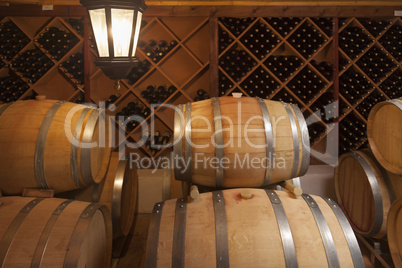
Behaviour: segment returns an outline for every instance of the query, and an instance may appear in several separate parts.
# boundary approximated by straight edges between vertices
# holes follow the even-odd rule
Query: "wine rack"
[[[268,17],[270,18],[264,18],[264,20],[268,22],[281,36],[286,37],[289,33],[293,31],[296,26],[304,19],[300,17],[298,18],[294,17],[290,18],[281,18],[283,17],[278,18],[272,17]]]
[[[175,86],[171,85],[167,87],[166,85],[161,85],[157,86],[153,85],[149,85],[145,90],[141,92],[141,97],[147,100],[148,103],[153,104],[162,103],[166,101],[172,94],[176,92],[177,88]]]
[[[151,64],[149,61],[145,60],[139,60],[138,66],[134,67],[131,71],[126,78],[129,85],[133,85],[134,84],[150,70]]]
[[[19,29],[17,25],[11,21],[5,21],[0,28],[0,54],[4,60],[10,60],[22,49],[30,42],[30,39]]]
[[[82,18],[6,17],[0,21],[0,102],[35,98],[39,93],[51,98],[72,101],[78,103],[84,103],[84,85],[83,68],[86,63],[90,68],[91,101],[97,104],[105,100],[117,132],[125,137],[114,142],[114,148],[125,146],[145,157],[157,157],[169,152],[161,145],[165,142],[153,137],[143,138],[144,127],[148,125],[151,130],[158,130],[161,138],[165,133],[173,131],[173,110],[169,106],[238,92],[246,96],[258,97],[293,103],[299,106],[306,118],[310,118],[309,125],[311,144],[313,148],[319,150],[325,142],[333,122],[339,121],[340,153],[366,146],[367,142],[365,135],[361,135],[367,122],[367,117],[374,104],[383,100],[402,97],[402,23],[401,18],[339,18],[338,32],[333,33],[333,18],[294,17],[282,18],[277,17],[217,18],[218,74],[210,73],[210,40],[214,40],[209,17],[179,17],[144,17],[136,54],[140,64],[121,82],[119,91],[114,90],[114,83],[94,63],[97,54],[92,35],[84,37],[84,23]],[[84,62],[83,49],[84,38],[89,38],[92,43],[88,62]],[[334,92],[339,92],[339,118],[328,106],[333,107]],[[143,121],[130,123],[125,128],[118,116],[127,121],[133,115],[141,115]],[[334,48],[335,38],[340,41],[338,48]],[[217,88],[211,88],[211,83],[215,78]],[[335,59],[334,50],[338,50],[339,58]],[[335,60],[339,66],[339,70],[334,70]],[[155,85],[155,89],[150,93],[148,87]],[[132,148],[126,144],[136,144]]]
[[[230,18],[220,18],[219,23],[219,84],[219,95],[229,95],[233,92],[242,92],[245,96],[260,97],[297,104],[307,116],[315,117],[314,123],[309,126],[311,139],[311,144],[315,147],[324,140],[327,131],[326,118],[320,118],[321,113],[316,111],[322,109],[327,102],[326,98],[333,99],[333,64],[334,60],[332,54],[332,19],[292,18],[258,18],[250,19],[244,28],[230,26],[232,24],[237,25],[240,19]],[[231,65],[242,66],[242,61],[252,70],[241,71],[239,76],[227,63],[229,53],[233,55],[246,55]],[[236,33],[232,32],[234,27]],[[237,50],[237,54],[232,51]]]
[[[283,82],[288,81],[289,77],[293,76],[293,73],[297,71],[303,64],[299,57],[295,56],[270,56],[264,63],[267,68],[277,77]]]
[[[17,74],[24,78],[28,83],[34,84],[47,72],[51,69],[54,64],[41,50],[36,48],[32,49],[28,49],[21,53],[12,60],[10,64],[10,68]]]
[[[61,71],[63,73],[75,83],[81,85],[85,84],[84,83],[84,58],[82,53],[77,53],[71,55],[69,60],[63,62],[59,64],[59,68]]]
[[[219,96],[225,96],[227,91],[232,92],[233,90],[234,83],[225,75],[220,71],[219,72]]]
[[[336,118],[334,99],[334,91],[339,90],[339,102],[340,142],[339,153],[357,149],[367,145],[367,138],[363,135],[369,111],[376,102],[401,96],[401,37],[401,18],[378,19],[362,18],[351,18],[339,19],[339,31],[334,34],[333,19],[325,18],[268,18],[255,18],[243,28],[230,26],[238,24],[235,18],[222,18],[219,22],[219,95],[227,95],[238,90],[247,96],[255,96],[293,103],[299,106],[306,117],[315,117],[309,127],[311,145],[315,149],[321,149]],[[228,53],[235,49],[247,55],[243,60],[250,56],[258,63],[238,77],[234,73],[225,63]],[[334,79],[334,35],[339,41],[339,70],[335,79],[340,81],[335,90]],[[254,74],[257,72],[270,79],[255,79]],[[358,125],[357,129],[346,127],[348,122]],[[276,86],[270,87],[270,81],[278,82]],[[268,48],[256,44],[270,44]],[[250,47],[250,36],[255,39]],[[257,86],[250,90],[250,84]],[[263,37],[263,41],[257,40]]]
[[[178,43],[176,40],[170,40],[172,41],[168,42],[165,40],[159,40],[159,42],[154,41],[156,40],[151,39],[146,42],[144,40],[140,40],[138,45],[139,49],[143,51],[149,59],[153,61],[155,63],[157,63],[171,51]]]
[[[150,152],[153,156],[159,153],[162,149],[165,146],[170,142],[172,137],[172,133],[169,130],[164,132],[163,137],[161,134],[159,130],[156,130],[153,135],[148,131],[143,132],[142,136],[141,137],[141,141],[143,141],[143,143],[148,152]]]
[[[50,55],[50,58],[54,59],[58,61],[77,44],[79,40],[74,34],[67,31],[61,27],[51,26],[43,32],[39,34],[39,38],[34,40],[38,47],[45,49],[46,54]]]
[[[77,34],[73,27],[61,18],[29,17],[5,17],[0,22],[0,52],[2,64],[0,66],[0,72],[2,79],[14,79],[12,90],[5,86],[5,91],[9,91],[7,98],[2,98],[1,101],[6,102],[29,99],[35,98],[36,95],[43,94],[50,98],[66,100],[73,100],[77,94],[78,88],[75,84],[77,84],[77,73],[65,74],[58,65],[65,61],[74,52],[82,52],[83,37]],[[0,91],[4,92],[4,88],[2,85]],[[80,76],[80,85],[83,80]],[[76,21],[82,20],[77,17]]]
[[[105,101],[117,131],[124,134],[125,140],[115,140],[115,148],[129,143],[140,144],[142,127],[147,124],[160,131],[162,139],[167,132],[171,133],[173,127],[172,116],[173,110],[163,106],[169,104],[178,104],[209,97],[209,47],[199,43],[199,40],[209,41],[209,19],[204,17],[186,18],[173,18],[169,17],[157,18],[152,17],[143,19],[141,34],[141,40],[145,41],[148,47],[142,50],[140,44],[137,53],[140,63],[121,83],[119,92],[114,91],[114,82],[107,78],[100,69],[95,66],[96,48],[92,41],[89,58],[90,71],[91,99],[96,104]],[[1,20],[0,33],[2,37],[0,47],[1,62],[0,66],[1,102],[7,102],[22,99],[32,99],[39,94],[45,95],[49,98],[67,100],[79,103],[84,102],[83,49],[84,23],[82,18],[40,18],[6,17]],[[165,138],[159,142],[153,138],[139,148],[143,156],[159,156],[164,150]],[[158,88],[153,92],[158,98],[147,99],[142,93],[151,84],[157,84]],[[138,115],[144,118],[141,122],[129,121],[132,115]],[[114,116],[121,117],[128,122],[127,127],[123,127],[120,121]],[[206,89],[202,96],[197,95],[198,89]],[[153,117],[151,117],[151,109],[154,103],[159,105],[152,110]],[[133,103],[137,103],[138,107],[130,109]],[[163,84],[167,85],[166,90],[161,90]],[[150,47],[152,55],[146,52]],[[140,106],[141,113],[137,113]]]
[[[119,132],[124,134],[125,139],[116,141],[115,148],[125,146],[127,152],[135,152],[144,157],[159,157],[168,152],[165,145],[172,140],[166,136],[172,137],[173,127],[173,118],[174,110],[168,105],[178,105],[199,99],[197,92],[200,88],[205,90],[204,98],[210,91],[209,62],[209,47],[198,41],[203,40],[208,43],[210,37],[209,24],[209,18],[203,17],[186,17],[178,18],[166,17],[156,18],[144,17],[136,55],[140,62],[125,79],[121,80],[121,88],[119,92],[114,91],[112,85],[99,69],[94,66],[95,71],[91,78],[91,87],[99,88],[100,84],[110,89],[95,92],[92,97],[95,103],[107,99],[115,95],[114,100],[110,101],[116,108],[110,112],[116,116],[115,124]],[[147,127],[152,132],[160,133],[160,137],[143,137]],[[120,117],[129,124],[125,124],[116,119]],[[137,106],[133,107],[134,102]]]
[[[269,29],[265,23],[259,22],[261,23],[255,23],[247,32],[243,34],[240,40],[255,57],[260,59],[264,59],[266,55],[276,47],[280,43],[280,39],[278,37],[273,31]]]
[[[116,117],[116,122],[120,125],[125,125],[121,123],[127,120],[126,128],[126,132],[129,133],[135,129],[142,121],[141,120],[143,118],[147,118],[150,114],[151,113],[150,109],[139,102],[138,99],[133,99],[116,114],[115,119]],[[137,115],[138,116],[140,120],[136,120]],[[112,95],[111,97],[112,97],[116,95]]]
[[[66,18],[65,20],[75,31],[79,36],[83,37],[84,35],[84,22],[82,18]]]
[[[29,87],[24,81],[17,76],[15,75],[10,76],[0,77],[0,101],[5,102],[10,102],[18,100],[25,92]]]
[[[350,148],[354,146],[361,147],[364,143],[366,139],[366,122],[360,118],[361,117],[355,113],[357,112],[352,112],[347,115],[339,124],[339,138],[340,142],[339,147],[339,153],[342,154],[350,150]]]
[[[223,68],[229,75],[232,79],[238,82],[244,77],[252,70],[252,66],[255,66],[257,63],[245,50],[232,48],[232,49],[228,50],[224,56],[220,60],[220,64]]]
[[[290,39],[290,43],[293,47],[297,49],[302,56],[307,59],[313,56],[318,50],[320,48],[329,40],[325,38],[325,34],[321,33],[318,29],[308,22],[301,24],[301,26],[297,28],[296,32],[291,35]]]
[[[357,26],[350,25],[343,30],[339,35],[340,44],[340,48],[345,52],[348,57],[352,59],[357,58],[364,52],[369,48],[370,48],[375,41],[364,29]]]
[[[279,82],[269,75],[269,73],[260,66],[256,69],[245,79],[243,81],[240,85],[242,88],[249,96],[254,97],[267,98],[271,95],[280,87]]]
[[[393,24],[390,28],[379,41],[382,46],[397,60],[395,61],[401,62],[402,60],[402,52],[400,48],[402,44],[402,42],[400,38],[397,37],[400,36],[400,32],[402,31],[402,25],[398,24]]]
[[[319,114],[321,119],[325,124],[332,123],[334,118],[336,117],[336,116],[332,110],[328,109],[326,109],[327,106],[332,104],[333,100],[333,92],[329,91],[325,91],[310,107],[310,108],[314,113]]]
[[[340,69],[340,85],[339,89],[340,97],[340,126],[339,131],[340,135],[339,150],[340,154],[347,151],[356,150],[367,146],[366,128],[368,115],[371,109],[376,103],[389,99],[398,98],[402,96],[401,80],[402,68],[402,46],[397,44],[402,44],[401,33],[402,35],[402,22],[400,18],[375,19],[365,18],[350,18],[342,20],[340,25],[339,34],[339,48],[340,62],[344,68]],[[353,128],[342,129],[342,126],[347,126],[347,122],[355,122]],[[341,39],[344,36],[352,36],[352,38]],[[350,49],[355,47],[354,53],[350,53]],[[360,43],[360,47],[356,47]]]
[[[366,94],[371,91],[374,90],[374,86],[367,80],[365,75],[359,72],[352,68],[350,68],[342,74],[339,79],[340,84],[339,89],[340,94],[352,105],[355,106],[361,102]]]
[[[401,91],[402,85],[402,71],[400,67],[399,69],[395,71],[390,75],[388,79],[381,83],[379,87],[389,98],[393,99],[402,97],[402,89]]]

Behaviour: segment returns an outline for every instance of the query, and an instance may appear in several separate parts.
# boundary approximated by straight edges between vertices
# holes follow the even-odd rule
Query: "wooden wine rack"
[[[90,98],[95,103],[106,100],[113,94],[119,94],[110,112],[113,116],[135,98],[146,107],[152,107],[140,94],[150,84],[172,86],[178,89],[172,94],[146,118],[142,123],[128,134],[116,124],[116,129],[125,136],[124,141],[115,141],[114,148],[126,146],[126,142],[138,142],[141,138],[143,124],[154,124],[154,128],[162,133],[167,130],[173,132],[173,110],[166,105],[176,105],[193,101],[198,88],[205,89],[211,97],[218,96],[222,81],[227,86],[224,95],[229,95],[233,92],[241,92],[248,97],[245,86],[255,72],[260,72],[269,76],[276,88],[267,94],[268,98],[293,103],[299,106],[308,120],[313,121],[314,133],[311,138],[312,149],[324,151],[327,135],[332,129],[333,122],[342,122],[345,118],[366,124],[368,113],[363,107],[374,99],[385,100],[402,96],[401,87],[393,86],[393,81],[397,81],[402,73],[402,58],[394,56],[402,47],[392,49],[384,44],[382,37],[390,35],[394,25],[402,25],[401,18],[384,18],[386,25],[380,33],[373,35],[365,26],[366,20],[357,18],[339,19],[339,24],[333,25],[333,34],[321,26],[316,18],[310,17],[301,18],[299,23],[286,34],[274,25],[274,18],[257,17],[248,19],[247,26],[237,36],[229,30],[223,18],[196,16],[189,17],[143,17],[147,24],[141,29],[140,39],[146,41],[151,40],[174,40],[179,43],[156,63],[147,57],[144,52],[137,48],[136,56],[142,61],[149,61],[150,68],[146,71],[133,83],[126,79],[122,80],[120,92],[114,91],[114,82],[105,76],[101,70],[95,66],[96,51],[91,48],[85,64],[89,69]],[[45,28],[52,26],[62,28],[78,37],[78,43],[58,61],[51,59],[55,65],[34,84],[27,82],[29,89],[19,99],[25,99],[35,94],[42,94],[50,98],[72,101],[83,100],[84,87],[75,83],[58,68],[59,64],[69,59],[72,54],[84,52],[84,38],[68,22],[66,17],[4,17],[1,22],[12,20],[31,40],[22,50],[38,47],[34,41]],[[228,52],[234,49],[245,51],[256,63],[249,72],[238,81],[232,78],[221,66],[220,62]],[[257,55],[243,41],[256,24],[262,24],[276,36],[278,44],[265,55]],[[384,56],[395,64],[391,71],[377,80],[367,75],[361,67],[361,59],[375,47],[382,51]],[[360,28],[369,35],[372,41],[369,47],[365,49],[355,58],[343,51],[340,36],[352,26]],[[371,88],[362,94],[358,101],[352,103],[348,96],[339,91],[339,77],[352,70],[361,74]],[[313,54],[306,56],[294,46],[291,40],[302,27],[314,28],[326,39]],[[294,55],[301,59],[302,65],[285,80],[277,76],[266,66],[271,56]],[[323,82],[323,87],[307,98],[292,91],[290,87],[298,78],[308,68]],[[330,101],[339,99],[339,118],[334,110],[333,118],[321,118],[322,106]],[[326,77],[312,64],[313,60],[318,62],[326,61],[335,65],[333,79]],[[158,157],[169,152],[169,148],[154,155],[143,145],[138,149],[127,149],[138,152],[143,156]],[[5,76],[15,71],[8,67],[10,60],[4,60],[0,68],[0,75]],[[367,138],[363,135],[359,141],[345,150],[354,150],[366,146]],[[218,34],[227,31],[231,41],[222,45]],[[349,62],[342,68],[338,68],[338,60]]]
[[[311,64],[311,60],[324,61],[334,63],[334,58],[332,52],[332,45],[333,37],[329,36],[320,29],[311,18],[304,18],[290,31],[287,34],[281,33],[270,24],[273,18],[263,18],[259,17],[249,24],[245,31],[238,36],[232,35],[233,42],[223,51],[219,54],[222,58],[228,50],[235,46],[237,46],[246,51],[258,64],[245,76],[239,81],[235,81],[220,67],[221,75],[225,75],[225,79],[231,80],[232,87],[223,95],[229,95],[233,92],[240,92],[249,97],[248,92],[243,87],[243,82],[247,81],[248,77],[253,75],[255,71],[263,72],[269,75],[272,81],[278,85],[276,90],[272,91],[267,97],[270,99],[287,102],[291,102],[299,106],[306,117],[312,115],[318,123],[323,125],[323,130],[326,130],[326,126],[322,119],[315,114],[314,103],[318,99],[326,92],[333,90],[333,81],[328,80]],[[244,35],[257,23],[264,24],[279,40],[274,48],[267,54],[262,57],[257,57],[242,41]],[[304,57],[291,43],[290,40],[301,27],[313,27],[321,32],[326,40],[317,51],[308,57]],[[299,74],[306,68],[311,70],[318,75],[321,80],[324,81],[324,87],[318,91],[309,99],[305,101],[302,100],[302,96],[298,96],[287,87],[297,79]],[[279,78],[265,65],[269,57],[276,55],[294,55],[301,59],[302,65],[296,70],[285,80]],[[314,148],[325,138],[325,134],[312,140],[312,147]],[[227,32],[231,32],[223,23],[219,22],[219,27]]]
[[[347,96],[340,93],[340,107],[344,107],[344,108],[340,115],[340,122],[346,118],[353,118],[361,121],[366,126],[369,112],[363,109],[366,103],[370,104],[374,104],[372,100],[377,98],[377,102],[389,99],[401,98],[402,94],[402,90],[400,86],[396,85],[389,89],[384,86],[390,82],[397,82],[400,77],[402,66],[402,58],[397,59],[394,57],[395,53],[401,53],[402,49],[400,46],[391,51],[387,51],[383,44],[383,37],[390,33],[390,29],[394,28],[398,25],[402,25],[400,17],[382,21],[385,25],[379,33],[371,33],[358,18],[344,19],[339,28],[340,33],[346,30],[348,26],[352,25],[363,29],[363,32],[366,32],[373,41],[368,48],[367,48],[354,58],[352,58],[340,48],[339,49],[340,56],[350,61],[350,63],[340,73],[340,78],[346,72],[351,69],[364,76],[365,80],[369,84],[371,88],[362,93],[362,96],[355,103],[351,103]],[[378,79],[374,79],[362,69],[360,63],[367,53],[375,49],[380,50],[383,52],[381,57],[375,59],[377,62],[384,59],[389,61],[394,65],[388,73],[378,74],[382,76]],[[361,138],[361,142],[348,149],[351,150],[355,150],[361,148],[366,147],[368,142],[366,135]]]
[[[203,39],[207,44],[209,41],[209,19],[205,17],[195,17],[173,18],[170,17],[152,18],[145,17],[146,26],[141,29],[140,40],[148,41],[149,40],[167,40],[165,41],[175,40],[178,44],[171,49],[163,58],[156,63],[146,56],[142,50],[138,49],[136,56],[142,61],[148,61],[152,64],[147,72],[134,83],[132,85],[126,80],[122,80],[123,89],[119,98],[115,103],[117,112],[127,105],[128,102],[136,99],[145,106],[151,108],[152,114],[145,119],[143,123],[126,135],[126,140],[132,143],[137,143],[141,145],[140,141],[143,130],[142,126],[146,123],[151,129],[160,131],[161,134],[166,131],[173,132],[173,126],[174,110],[166,105],[176,105],[193,101],[196,92],[200,87],[209,92],[209,47],[198,41]],[[172,94],[162,103],[153,107],[141,96],[141,92],[146,89],[147,85],[159,85],[174,86],[178,89]],[[150,156],[157,157],[163,154],[167,150],[163,149],[153,155],[150,150],[142,146],[140,152],[144,156]],[[99,99],[95,100],[96,101],[107,99],[109,95],[116,92],[100,92]],[[124,145],[126,141],[119,141],[116,147]],[[104,76],[102,72],[98,71],[94,76]],[[99,79],[93,76],[93,80]],[[126,151],[131,152],[130,147]],[[91,87],[95,83],[91,82]],[[113,89],[112,84],[109,89]],[[123,131],[120,127],[118,131]]]

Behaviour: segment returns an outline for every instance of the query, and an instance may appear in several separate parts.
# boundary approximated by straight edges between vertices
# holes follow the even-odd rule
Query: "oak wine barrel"
[[[175,111],[174,134],[174,157],[175,179],[199,185],[222,188],[245,187],[257,187],[275,183],[303,175],[307,172],[310,158],[308,129],[303,115],[297,106],[280,102],[247,97],[236,98],[232,97],[220,97],[183,105],[179,105]]]
[[[61,194],[60,196],[66,198],[71,198],[77,200],[89,202],[94,202],[104,204],[108,207],[111,212],[113,227],[113,237],[115,238],[128,235],[133,223],[136,210],[138,191],[138,175],[135,166],[131,169],[126,159],[124,160],[120,158],[118,152],[112,152],[108,170],[105,179],[101,182],[82,189],[74,190],[76,191]]]
[[[119,153],[114,152],[109,166],[108,171],[101,190],[98,203],[99,202],[107,205],[111,211],[112,215],[113,229],[113,236],[115,237],[128,235],[134,221],[134,216],[135,216],[138,193],[138,175],[134,164],[131,170],[127,159],[123,160],[119,158]]]
[[[0,105],[0,187],[4,195],[20,195],[24,188],[54,189],[56,193],[81,188],[90,184],[100,182],[105,175],[110,155],[110,147],[108,143],[108,121],[101,118],[105,115],[98,109],[78,104],[53,100],[38,101],[30,100]]]
[[[112,236],[111,217],[107,207],[103,205],[63,199],[51,198],[36,198],[8,196],[0,198],[0,267],[26,267],[37,268],[41,267],[90,268],[109,267],[111,262]]]
[[[371,110],[368,118],[367,131],[368,140],[372,151],[375,157],[382,166],[389,171],[396,174],[402,175],[402,99],[395,99],[377,103]]]
[[[146,249],[146,268],[163,267],[279,267],[364,267],[362,256],[354,233],[341,209],[333,200],[305,194],[298,198],[288,192],[265,189],[241,189],[237,188],[200,194],[196,200],[173,199],[155,204],[151,218]]]
[[[388,212],[393,201],[397,198],[402,197],[402,177],[383,170],[369,150],[361,150],[363,151],[352,152],[344,154],[340,157],[335,173],[335,190],[339,204],[348,218],[353,228],[356,232],[368,237],[379,238],[383,238],[386,234],[387,218]]]
[[[402,267],[402,197],[393,203],[389,211],[387,228],[388,240],[390,251],[395,267]]]

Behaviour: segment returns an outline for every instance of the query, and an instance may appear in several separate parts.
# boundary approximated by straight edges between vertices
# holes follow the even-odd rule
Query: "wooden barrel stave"
[[[106,207],[83,202],[54,198],[40,199],[10,196],[0,198],[4,202],[0,207],[1,214],[0,237],[2,244],[0,248],[0,264],[6,267],[102,267],[111,262],[111,224],[110,213]]]
[[[103,184],[98,202],[101,203],[106,204],[112,212],[113,230],[113,234],[114,238],[128,235],[133,223],[136,209],[138,190],[138,175],[135,168],[131,169],[127,160],[120,159],[118,152],[113,152],[111,160],[106,177]]]
[[[368,118],[367,131],[368,140],[373,153],[378,162],[387,170],[396,174],[402,175],[402,129],[402,99],[395,99],[377,103],[371,110]]]
[[[66,135],[65,130],[72,136],[76,131],[77,139],[81,141],[98,142],[99,124],[99,115],[96,109],[81,105],[51,100],[43,101],[23,101],[14,103],[8,106],[0,116],[1,127],[0,132],[0,155],[1,165],[4,170],[0,176],[0,185],[5,195],[21,194],[24,188],[52,188],[57,192],[61,192],[79,188],[100,181],[106,172],[110,154],[107,131],[105,131],[105,146],[86,149],[73,146]],[[70,120],[64,120],[71,109],[77,109],[76,113],[72,114]],[[53,116],[50,111],[54,112]]]
[[[1,165],[8,168],[2,168],[2,173],[0,176],[2,192],[5,194],[18,194],[22,193],[21,185],[25,185],[26,188],[37,188],[37,181],[31,178],[35,178],[34,161],[36,142],[40,127],[42,123],[47,111],[53,106],[54,102],[46,102],[39,106],[35,105],[31,102],[24,103],[22,102],[16,102],[8,107],[2,114],[0,118],[1,125],[0,134],[0,144],[1,148],[0,159]],[[25,116],[21,117],[20,113],[21,109],[29,110],[32,118]],[[20,129],[23,127],[30,127],[26,130]],[[28,130],[31,134],[27,135]]]
[[[326,247],[331,246],[336,250],[335,261],[339,263],[340,267],[364,267],[360,251],[352,230],[340,209],[333,201],[314,196],[302,198],[296,198],[288,193],[271,191],[277,194],[278,199],[267,197],[271,190],[253,189],[246,189],[252,193],[251,199],[242,199],[241,194],[245,189],[232,189],[201,194],[195,201],[187,201],[183,207],[176,205],[181,202],[175,199],[156,204],[152,214],[146,252],[146,261],[147,267],[178,267],[173,264],[178,261],[186,267],[215,267],[227,258],[231,267],[283,267],[297,264],[301,267],[311,267],[316,266],[325,267],[328,263]],[[320,210],[324,220],[320,220],[320,224],[326,224],[328,233],[324,231],[334,242],[323,242],[323,235],[317,226],[317,222],[310,206]],[[218,203],[224,206],[224,213],[227,224],[222,225],[215,222],[218,214],[214,213]],[[283,218],[278,211],[278,206],[283,208],[285,218],[291,231],[290,235],[281,235],[282,231],[286,232],[283,222]],[[289,241],[294,244],[293,257],[284,251],[283,244],[289,245]],[[228,244],[227,252],[221,252],[222,246],[218,240],[225,240]],[[180,224],[178,213],[185,213],[185,222]],[[184,229],[184,238],[174,234],[178,230]],[[182,238],[184,242],[184,248],[176,247]],[[215,203],[213,196],[220,196]],[[315,206],[307,204],[315,200]],[[335,211],[342,214],[343,220]],[[227,231],[221,228],[227,225]]]
[[[219,184],[217,177],[217,168],[209,166],[209,159],[216,158],[219,150],[214,147],[218,134],[215,138],[212,134],[216,132],[214,117],[214,112],[219,109],[222,118],[221,122],[223,131],[221,133],[224,147],[222,152],[224,157],[228,158],[229,165],[222,172],[224,177],[222,186],[226,188],[237,187],[252,187],[261,186],[267,183],[274,183],[304,174],[307,170],[309,163],[309,146],[307,126],[302,114],[296,107],[279,102],[249,98],[236,99],[229,97],[222,97],[218,99],[207,100],[178,107],[184,115],[181,117],[176,110],[175,119],[175,157],[182,157],[187,164],[191,155],[192,169],[182,173],[180,167],[175,166],[175,175],[177,180],[190,180],[195,184],[213,187]],[[274,152],[276,158],[272,164],[277,168],[263,168],[272,163],[263,162],[265,166],[258,168],[251,168],[249,162],[247,168],[247,157],[262,161],[269,160]],[[199,161],[200,157],[207,160],[205,165]],[[186,136],[192,137],[186,144]],[[218,100],[218,106],[214,106],[214,101]],[[266,133],[272,127],[272,133]],[[243,137],[246,129],[247,138]],[[263,106],[266,106],[266,112],[263,111]],[[271,172],[271,177],[265,174]],[[204,148],[195,148],[202,145]],[[269,147],[264,146],[268,142]],[[244,180],[245,175],[249,176]],[[191,118],[191,128],[189,122]]]

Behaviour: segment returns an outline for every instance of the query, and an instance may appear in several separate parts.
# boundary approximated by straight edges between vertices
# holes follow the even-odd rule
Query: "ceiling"
[[[219,1],[203,0],[172,1],[158,0],[146,0],[145,3],[149,6],[220,6],[224,5],[237,6],[282,6],[286,5],[291,6],[402,6],[402,0],[357,0],[353,1],[347,0],[340,0],[336,1],[332,0],[313,0],[305,1],[283,0],[270,1],[264,0],[249,0],[237,1],[223,0]],[[80,5],[79,0],[0,0],[0,5],[26,4],[43,5]]]

